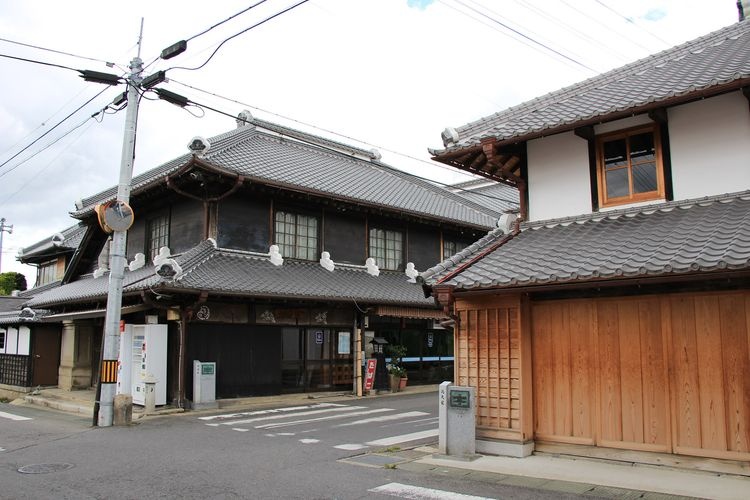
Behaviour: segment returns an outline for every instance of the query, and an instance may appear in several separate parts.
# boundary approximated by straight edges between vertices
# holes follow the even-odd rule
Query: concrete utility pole
[[[126,262],[126,240],[127,230],[114,232],[110,252],[110,272],[104,334],[104,340],[100,378],[100,405],[97,424],[102,427],[111,426],[113,422],[113,403],[116,390],[116,378],[119,353],[121,309],[122,303],[122,286]],[[142,79],[143,63],[140,57],[140,53],[143,25],[142,21],[138,44],[138,56],[132,60],[129,67],[130,73],[127,79],[127,111],[125,124],[117,198],[118,202],[129,203],[135,149],[136,127],[140,95],[137,89]]]
[[[0,273],[1,271],[2,252],[3,240],[3,232],[7,232],[12,235],[13,225],[6,225],[6,218],[0,218]]]

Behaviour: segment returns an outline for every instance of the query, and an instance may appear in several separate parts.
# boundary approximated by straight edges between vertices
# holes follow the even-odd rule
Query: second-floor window
[[[597,173],[599,186],[600,206],[610,206],[664,198],[665,193],[659,136],[658,130],[653,125],[602,136],[597,139],[597,152],[598,158]]]
[[[456,254],[467,247],[468,245],[464,243],[453,240],[447,239],[443,239],[443,249],[442,260],[446,259]]]
[[[277,211],[275,215],[275,242],[279,247],[282,256],[297,259],[313,260],[318,258],[318,221],[317,217],[289,212],[281,211]]]
[[[57,261],[52,261],[40,265],[38,269],[37,286],[43,285],[54,282],[56,278]]]
[[[370,257],[374,258],[376,263],[380,268],[392,270],[400,270],[403,266],[403,233],[399,231],[376,228],[371,228],[369,232],[369,253]]]
[[[148,261],[152,261],[155,256],[158,255],[160,248],[164,246],[169,246],[169,216],[166,214],[150,219],[147,224],[147,257]]]

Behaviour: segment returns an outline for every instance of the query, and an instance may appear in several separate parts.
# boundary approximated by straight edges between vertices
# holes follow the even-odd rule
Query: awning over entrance
[[[406,307],[385,305],[375,306],[375,315],[419,319],[428,319],[443,320],[448,319],[442,310],[434,309],[428,309],[412,307]]]
[[[104,317],[106,314],[106,309],[94,309],[92,310],[88,310],[65,313],[53,314],[45,316],[42,320],[44,322],[57,322],[65,320],[70,320],[87,319],[100,317]],[[151,309],[150,305],[140,304],[138,305],[126,306],[121,308],[121,315],[129,314]]]

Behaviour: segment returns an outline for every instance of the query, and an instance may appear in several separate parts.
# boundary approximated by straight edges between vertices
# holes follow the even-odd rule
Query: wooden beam
[[[649,111],[648,114],[649,118],[656,123],[662,124],[666,124],[668,122],[668,118],[666,108],[657,108]]]
[[[587,125],[589,126],[579,127],[574,129],[574,134],[579,137],[585,140],[589,141],[594,140],[595,136],[594,130],[592,125]]]

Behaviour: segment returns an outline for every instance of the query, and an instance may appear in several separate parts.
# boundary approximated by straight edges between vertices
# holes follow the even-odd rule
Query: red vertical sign
[[[367,359],[366,371],[365,384],[364,390],[368,391],[372,390],[375,374],[377,362],[377,359]]]

